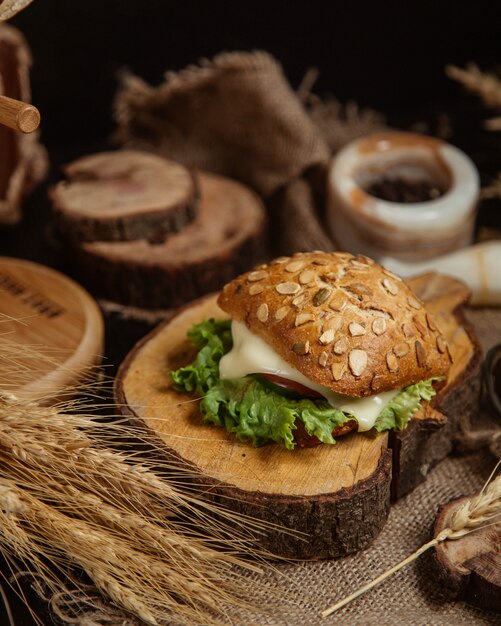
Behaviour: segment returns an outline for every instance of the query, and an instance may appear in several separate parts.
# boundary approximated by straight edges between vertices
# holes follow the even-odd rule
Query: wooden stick
[[[30,104],[10,98],[6,96],[0,95],[0,123],[13,129],[25,133],[30,133],[34,131],[38,128],[40,121],[40,114],[37,108]]]

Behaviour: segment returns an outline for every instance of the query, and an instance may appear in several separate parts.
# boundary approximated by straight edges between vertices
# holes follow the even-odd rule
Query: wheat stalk
[[[336,152],[351,141],[367,135],[389,130],[385,119],[382,114],[371,109],[361,109],[356,102],[350,101],[343,105],[333,97],[322,101],[311,94],[304,94],[300,95],[308,105],[310,117],[325,138],[332,152]]]
[[[0,548],[14,571],[30,569],[42,580],[52,596],[56,597],[67,581],[76,596],[92,606],[92,598],[77,571],[84,570],[102,595],[119,608],[149,624],[226,624],[237,608],[251,608],[243,596],[257,598],[263,591],[257,583],[244,582],[242,571],[260,573],[262,568],[239,557],[243,552],[262,557],[252,540],[252,533],[266,531],[265,523],[245,518],[209,501],[193,472],[167,459],[154,457],[155,467],[130,441],[131,429],[119,421],[99,421],[82,402],[67,401],[51,406],[17,397],[8,383],[11,375],[21,369],[9,357],[9,352],[15,356],[19,348],[3,340],[0,344]],[[128,449],[119,451],[106,444],[106,440],[114,442],[127,441]],[[21,358],[22,380],[29,378],[29,361]],[[85,386],[92,395],[92,408],[99,408],[93,387]],[[33,360],[45,357],[33,349]],[[147,438],[138,436],[137,443],[148,443]]]
[[[475,64],[471,63],[464,69],[451,65],[447,66],[445,71],[448,76],[462,84],[465,88],[474,93],[482,99],[486,106],[501,110],[501,80],[496,74],[482,71]],[[496,132],[501,130],[501,117],[498,116],[485,121],[484,125],[487,130]],[[484,195],[484,197],[497,197],[497,193],[495,196]]]
[[[479,96],[487,106],[494,108],[501,108],[501,81],[495,74],[481,71],[476,64],[471,63],[464,69],[452,65],[448,65],[445,70],[447,75],[454,80],[462,84],[465,88]]]
[[[378,585],[395,573],[418,558],[424,552],[444,541],[451,541],[459,539],[470,533],[485,527],[500,520],[501,512],[501,474],[496,479],[492,479],[501,463],[499,461],[479,494],[464,500],[453,513],[449,527],[441,531],[431,540],[416,550],[413,554],[345,598],[320,613],[320,618],[325,618],[352,601]]]
[[[481,193],[481,198],[486,199],[501,198],[501,172],[499,172],[495,178],[491,182],[487,187],[482,188]]]
[[[11,18],[30,4],[34,0],[5,0],[0,3],[0,21],[7,20]]]
[[[463,69],[453,65],[448,65],[445,70],[447,75],[454,80],[462,84],[465,88],[479,96],[485,104],[489,107],[501,110],[501,80],[497,75],[480,70],[476,64],[470,63]],[[488,186],[481,190],[481,198],[486,199],[497,198],[501,197],[501,171],[493,182]],[[487,130],[496,132],[501,130],[501,117],[498,116],[485,121],[484,125]]]

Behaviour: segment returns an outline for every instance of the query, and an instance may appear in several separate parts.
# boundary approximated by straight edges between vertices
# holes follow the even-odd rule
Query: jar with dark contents
[[[479,191],[479,178],[477,170],[468,156],[453,146],[436,138],[411,133],[387,132],[358,139],[344,147],[333,160],[328,179],[328,203],[327,216],[332,237],[347,251],[366,255],[379,260],[388,257],[410,262],[422,261],[446,254],[469,245],[472,241]]]
[[[364,189],[370,195],[383,200],[404,204],[408,203],[427,202],[435,199],[443,195],[444,191],[440,184],[434,182],[426,179],[421,179],[407,178],[403,176],[398,177],[389,175],[384,175],[373,181]]]

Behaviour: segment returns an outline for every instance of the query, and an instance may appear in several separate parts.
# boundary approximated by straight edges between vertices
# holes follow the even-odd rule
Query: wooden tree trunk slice
[[[171,389],[168,372],[190,361],[195,353],[186,340],[186,332],[195,323],[209,317],[227,318],[216,304],[216,296],[211,296],[185,309],[168,324],[155,331],[128,356],[117,378],[117,400],[126,414],[139,418],[142,423],[185,463],[196,468],[213,488],[213,493],[228,499],[228,505],[242,512],[283,525],[306,535],[303,539],[293,538],[278,532],[270,533],[265,546],[276,554],[297,558],[328,557],[347,553],[369,544],[382,527],[387,515],[389,503],[390,469],[389,455],[385,453],[387,436],[351,435],[339,439],[335,453],[327,446],[287,451],[276,445],[255,448],[228,435],[224,429],[203,424],[197,403]]]
[[[196,212],[196,186],[194,176],[182,165],[158,156],[143,151],[125,151],[105,152],[83,157],[66,166],[64,170],[67,180],[59,183],[51,189],[50,195],[60,228],[64,234],[74,239],[86,241],[123,241],[143,239],[153,242],[161,242],[170,234],[178,232],[195,218]]]
[[[392,453],[388,446],[388,434],[355,433],[340,437],[334,447],[325,445],[289,451],[273,444],[256,449],[247,443],[239,442],[222,428],[204,424],[196,400],[172,390],[168,373],[191,361],[195,353],[186,337],[186,332],[193,324],[210,317],[227,318],[216,304],[216,296],[211,296],[185,307],[178,315],[159,327],[135,346],[121,366],[116,381],[116,400],[123,413],[148,431],[170,453],[199,472],[199,479],[208,484],[215,499],[223,498],[226,504],[243,513],[281,525],[304,534],[303,538],[292,537],[276,529],[260,540],[263,546],[275,554],[292,558],[323,558],[343,555],[366,547],[379,532],[384,524],[389,510]],[[430,407],[421,421],[436,419],[442,424],[447,420],[441,415],[435,415]]]
[[[100,362],[103,353],[104,327],[102,316],[97,304],[85,290],[72,280],[62,274],[44,266],[20,259],[0,257],[0,331],[4,345],[3,355],[9,354],[5,342],[9,342],[17,350],[15,367],[9,358],[0,358],[0,387],[26,399],[41,398],[51,402],[68,388],[89,377],[93,366]]]
[[[435,547],[435,557],[440,575],[445,585],[454,597],[465,601],[485,610],[501,612],[501,522],[471,533],[457,540],[443,542]],[[449,526],[454,513],[465,498],[458,498],[441,507],[435,522],[434,531],[434,536]]]
[[[83,242],[70,249],[79,275],[84,283],[98,296],[121,304],[151,309],[166,309],[175,308],[202,295],[218,290],[227,282],[259,261],[264,252],[265,211],[260,199],[251,190],[232,180],[211,174],[200,173],[198,177],[200,193],[197,217],[180,232],[170,236],[164,243],[152,244],[145,239],[123,242]]]

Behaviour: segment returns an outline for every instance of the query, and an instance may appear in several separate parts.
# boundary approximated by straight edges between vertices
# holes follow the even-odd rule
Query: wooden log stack
[[[182,165],[150,153],[124,150],[82,157],[64,168],[66,179],[50,190],[57,227],[79,279],[97,296],[123,307],[134,307],[143,310],[170,310],[202,295],[220,289],[224,283],[260,260],[264,252],[266,217],[261,200],[254,192],[233,180],[203,172],[191,172]]]

